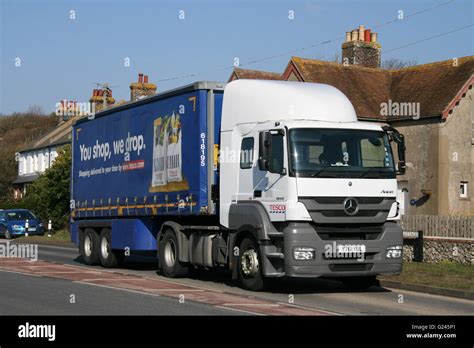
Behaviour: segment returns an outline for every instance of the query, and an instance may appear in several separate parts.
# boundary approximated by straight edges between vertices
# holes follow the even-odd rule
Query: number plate
[[[365,253],[366,249],[366,246],[364,245],[357,245],[351,244],[349,245],[337,245],[337,249],[339,253],[357,253],[361,252]]]
[[[36,230],[36,228],[34,227],[30,228],[28,228],[28,231],[31,232],[35,232]]]

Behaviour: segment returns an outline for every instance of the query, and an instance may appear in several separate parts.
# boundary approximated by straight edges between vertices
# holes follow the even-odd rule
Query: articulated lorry
[[[370,286],[378,274],[399,274],[402,267],[402,229],[397,223],[399,216],[396,175],[405,171],[403,135],[388,125],[358,121],[353,105],[342,92],[330,85],[281,81],[240,80],[229,83],[199,82],[109,109],[77,121],[73,128],[71,194],[71,238],[78,246],[85,263],[115,268],[132,252],[151,252],[158,257],[158,269],[165,277],[184,277],[193,269],[225,268],[244,288],[256,291],[263,289],[270,279],[282,277],[337,277],[351,286],[362,288]],[[392,150],[396,144],[398,161],[396,166]]]

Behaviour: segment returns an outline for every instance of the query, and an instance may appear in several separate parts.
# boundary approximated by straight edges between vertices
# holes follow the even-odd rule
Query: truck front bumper
[[[322,239],[317,226],[309,223],[290,223],[284,230],[284,265],[277,276],[298,277],[336,277],[359,276],[368,276],[382,274],[400,274],[402,269],[402,255],[397,258],[387,258],[387,247],[403,246],[403,236],[401,227],[395,223],[388,222],[383,225],[380,233],[373,239],[333,239],[326,237]],[[360,258],[353,255],[332,255],[328,257],[327,250],[332,250],[339,245],[365,245],[365,251]],[[294,255],[295,248],[308,248],[314,250],[314,258],[307,260],[295,260]],[[269,266],[269,275],[276,274],[274,268]],[[266,261],[273,263],[271,259]]]

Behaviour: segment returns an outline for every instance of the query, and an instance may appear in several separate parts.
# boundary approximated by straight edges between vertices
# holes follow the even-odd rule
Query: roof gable
[[[391,79],[391,99],[395,102],[420,102],[420,114],[423,116],[441,116],[446,117],[448,112],[447,108],[463,88],[469,88],[472,82],[474,71],[474,56],[469,56],[453,60],[449,60],[390,71]]]

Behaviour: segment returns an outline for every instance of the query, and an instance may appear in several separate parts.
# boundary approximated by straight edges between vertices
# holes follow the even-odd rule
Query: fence
[[[446,216],[424,215],[403,215],[401,221],[403,229],[407,231],[414,231],[423,230],[425,236],[451,237],[456,238],[474,238],[474,217]]]

